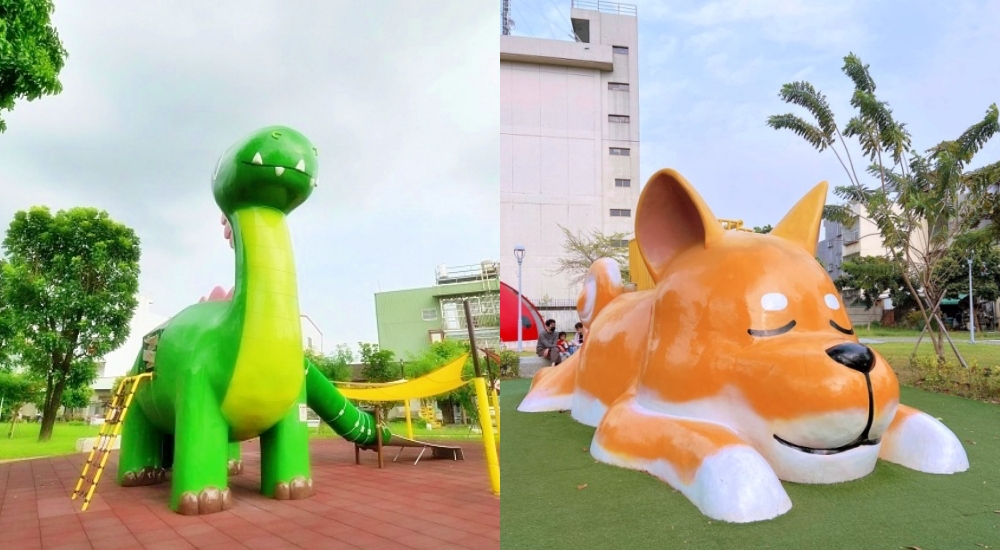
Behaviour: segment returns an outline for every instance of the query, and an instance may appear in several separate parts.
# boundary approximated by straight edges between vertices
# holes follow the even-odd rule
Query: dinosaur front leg
[[[261,493],[281,500],[292,500],[308,498],[313,495],[313,484],[310,474],[308,438],[308,427],[304,418],[300,418],[300,410],[304,410],[306,399],[306,389],[304,381],[298,401],[278,423],[260,436],[261,454]]]
[[[241,442],[231,442],[229,445],[227,467],[229,476],[242,474],[243,468],[241,458]]]
[[[222,414],[218,400],[204,376],[192,376],[181,385],[182,393],[178,397],[172,484],[171,508],[177,512],[186,515],[208,514],[228,509],[231,505],[231,494],[227,484],[228,471],[227,466],[229,428]]]
[[[882,443],[879,456],[883,459],[922,472],[940,474],[948,474],[965,471],[969,468],[969,462],[964,448],[956,435],[942,423],[933,417],[916,409],[900,404],[892,422],[882,438]]]
[[[120,452],[117,477],[117,483],[124,487],[152,485],[163,482],[165,478],[162,450],[164,434],[150,422],[142,408],[137,403],[129,407],[122,427]]]
[[[590,451],[597,459],[610,464],[648,472],[662,479],[682,493],[707,516],[722,521],[741,523],[770,519],[785,513],[791,508],[791,502],[773,470],[761,455],[736,434],[721,425],[660,414],[641,407],[632,397],[624,397],[612,406],[598,427]]]

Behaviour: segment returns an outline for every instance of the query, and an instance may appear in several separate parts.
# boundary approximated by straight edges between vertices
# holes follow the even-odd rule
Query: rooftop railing
[[[592,10],[605,13],[620,15],[637,16],[637,8],[635,5],[613,2],[597,0],[572,0],[572,7],[580,9]]]

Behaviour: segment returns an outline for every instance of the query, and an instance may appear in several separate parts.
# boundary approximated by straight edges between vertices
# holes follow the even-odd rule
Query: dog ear
[[[671,169],[663,169],[654,174],[649,180],[643,190],[637,205],[635,228],[636,239],[645,264],[653,280],[658,282],[666,272],[667,265],[680,253],[694,246],[708,246],[723,234],[724,230],[718,220],[698,194],[682,175]]]
[[[793,242],[799,245],[811,255],[815,255],[818,244],[819,231],[828,188],[827,182],[823,181],[818,184],[801,199],[772,230],[771,234]]]

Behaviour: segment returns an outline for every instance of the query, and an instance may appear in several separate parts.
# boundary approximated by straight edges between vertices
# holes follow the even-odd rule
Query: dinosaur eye
[[[769,293],[761,296],[761,307],[766,311],[779,311],[783,310],[787,307],[788,303],[787,297],[780,293]]]
[[[826,294],[824,297],[825,302],[828,307],[833,310],[837,310],[840,309],[840,303],[838,299],[835,295],[831,294]]]

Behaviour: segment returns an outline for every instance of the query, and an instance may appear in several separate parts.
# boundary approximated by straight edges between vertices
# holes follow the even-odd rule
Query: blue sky
[[[922,150],[945,139],[953,139],[984,116],[989,105],[1000,100],[1000,54],[994,54],[1000,41],[1000,2],[986,0],[948,3],[925,1],[837,2],[724,0],[705,2],[685,0],[669,1],[632,1],[638,8],[639,25],[641,176],[643,182],[659,168],[676,167],[700,191],[718,217],[743,219],[750,226],[776,223],[796,200],[822,179],[834,186],[848,183],[843,169],[830,151],[820,154],[793,133],[766,127],[768,115],[802,111],[781,101],[776,95],[784,83],[806,79],[826,95],[842,127],[853,114],[849,101],[853,83],[841,72],[843,57],[852,51],[869,65],[881,100],[888,101],[898,121],[907,122],[915,146]],[[570,0],[512,0],[515,35],[568,39]],[[973,168],[1000,159],[999,135],[974,159]],[[852,148],[856,165],[861,153]]]
[[[136,230],[142,242],[140,289],[156,312],[170,317],[220,285],[228,289],[234,282],[234,262],[210,188],[210,177],[219,157],[229,146],[258,128],[281,123],[303,132],[320,149],[319,188],[289,219],[296,256],[301,310],[319,324],[327,351],[338,343],[377,342],[374,292],[434,285],[436,264],[463,265],[498,258],[499,240],[499,110],[498,29],[490,2],[382,0],[376,3],[260,0],[191,1],[169,0],[87,2],[56,0],[53,21],[69,55],[61,75],[62,94],[20,103],[4,115],[9,130],[0,136],[0,231],[5,231],[15,212],[36,205],[64,208],[93,205]]]

